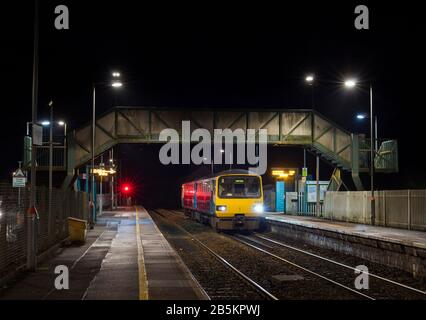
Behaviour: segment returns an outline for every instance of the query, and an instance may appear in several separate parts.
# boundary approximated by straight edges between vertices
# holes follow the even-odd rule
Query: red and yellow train
[[[190,182],[183,184],[181,197],[182,205],[186,213],[196,220],[203,223],[208,223],[217,230],[255,230],[260,228],[263,214],[263,197],[262,180],[259,175],[243,170],[234,170],[232,171],[226,171],[213,176]]]

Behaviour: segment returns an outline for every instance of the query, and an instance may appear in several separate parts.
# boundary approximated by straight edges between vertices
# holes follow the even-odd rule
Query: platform
[[[25,274],[7,287],[0,289],[0,299],[63,300],[72,300],[77,299],[96,300],[100,299],[111,300],[192,300],[209,299],[204,291],[159,230],[144,208],[121,208],[114,211],[104,211],[103,215],[98,218],[98,222],[94,229],[89,231],[86,244],[82,246],[67,246],[60,248],[55,257],[40,265],[35,272]],[[58,290],[54,288],[55,275],[54,270],[57,265],[66,265],[69,269],[69,290]]]
[[[425,265],[426,253],[426,232],[374,226],[344,222],[327,220],[313,217],[297,216],[270,213],[265,215],[266,222],[272,231],[281,235],[295,239],[304,241],[313,245],[327,248],[398,268],[420,276],[426,276],[426,269]]]

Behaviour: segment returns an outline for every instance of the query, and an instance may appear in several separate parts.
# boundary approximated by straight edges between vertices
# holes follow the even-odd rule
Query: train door
[[[210,210],[209,208],[210,215],[214,215],[215,213],[216,203],[215,205],[216,195],[216,181],[215,179],[211,179],[210,182]]]
[[[193,207],[196,211],[197,207],[197,189],[198,185],[199,184],[195,183],[193,185]]]

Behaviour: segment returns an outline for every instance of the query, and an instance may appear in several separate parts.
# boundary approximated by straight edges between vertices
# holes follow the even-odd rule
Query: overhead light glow
[[[357,119],[362,120],[368,117],[364,114],[359,114],[355,117],[357,117]]]
[[[351,88],[355,87],[357,83],[356,84],[356,80],[352,79],[349,79],[344,82],[345,87],[350,88]]]
[[[49,126],[50,124],[50,122],[48,121],[44,121],[40,123],[43,125],[41,126]]]
[[[113,72],[112,75],[114,77],[120,77],[120,73],[118,72]]]
[[[309,76],[306,76],[305,80],[307,81],[305,82],[312,83],[314,80],[314,76],[312,75],[308,75]]]
[[[112,83],[112,87],[119,88],[117,87],[122,87],[123,83],[122,85],[122,82],[116,81]]]
[[[60,126],[64,126],[65,124],[65,122],[63,121],[59,121],[58,124]]]

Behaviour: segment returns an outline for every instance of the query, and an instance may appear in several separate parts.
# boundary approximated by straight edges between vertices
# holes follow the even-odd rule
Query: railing
[[[27,232],[26,212],[29,205],[30,188],[13,188],[8,184],[0,184],[0,279],[8,273],[14,271],[25,263],[26,256]],[[88,210],[88,197],[86,193],[66,190],[54,189],[52,193],[51,219],[49,219],[49,192],[47,188],[43,187],[37,187],[36,192],[36,205],[39,216],[37,232],[37,243],[38,253],[45,251],[68,236],[67,217],[74,217],[87,220]]]
[[[286,214],[292,214],[304,216],[319,216],[323,213],[324,207],[324,202],[320,200],[320,211],[321,212],[317,213],[317,206],[315,202],[308,202],[306,196],[306,192],[297,192],[297,202],[293,212],[286,207]],[[266,190],[264,188],[264,204],[266,212],[276,212],[275,198],[276,196],[275,190],[270,188]],[[291,200],[286,198],[286,203]]]
[[[314,202],[308,202],[306,198],[307,196],[305,192],[298,192],[297,214],[297,215],[306,216],[319,216],[322,214],[323,210],[323,201],[320,201],[320,211],[321,212],[317,213],[317,204]]]
[[[388,140],[378,139],[378,150],[375,150],[374,154],[375,156],[374,162],[375,170],[386,172],[398,172],[398,155],[397,140]],[[371,156],[370,151],[370,138],[365,138],[360,140],[359,147],[359,160],[360,170],[365,171],[370,171],[370,160]]]

